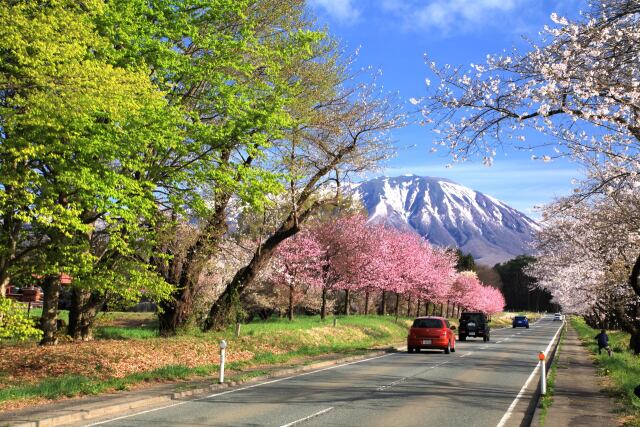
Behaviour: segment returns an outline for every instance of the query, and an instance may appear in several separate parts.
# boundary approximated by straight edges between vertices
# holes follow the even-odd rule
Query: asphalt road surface
[[[196,399],[177,402],[169,406],[101,421],[89,425],[124,426],[298,426],[485,426],[510,425],[505,414],[517,406],[514,401],[518,395],[525,401],[528,397],[520,392],[536,366],[538,352],[545,349],[562,324],[547,317],[525,329],[492,329],[490,342],[474,339],[456,343],[457,352],[446,355],[439,351],[422,351],[418,353],[393,353],[360,361],[235,388]]]

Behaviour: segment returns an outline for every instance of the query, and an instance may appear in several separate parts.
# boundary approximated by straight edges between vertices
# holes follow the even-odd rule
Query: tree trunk
[[[407,317],[409,317],[411,312],[410,313],[411,303],[411,298],[409,295],[407,298]]]
[[[634,353],[636,355],[640,354],[640,327],[637,320],[637,311],[634,319],[629,321],[628,328],[631,335],[629,346]],[[635,262],[628,280],[629,285],[634,291],[636,295],[640,297],[640,254]],[[619,319],[623,321],[627,319]],[[618,316],[619,318],[624,316]]]
[[[369,297],[370,299],[369,291],[366,291],[365,294],[365,301],[364,314],[367,315],[368,315],[369,307]]]
[[[629,348],[633,351],[634,355],[636,355],[640,354],[640,331],[636,331],[631,334],[629,344]]]
[[[441,302],[439,312],[439,316],[443,316],[443,312],[444,304],[442,303]]]
[[[386,291],[382,291],[381,302],[380,314],[384,316],[385,314],[386,316]]]
[[[395,311],[395,318],[397,322],[399,311],[399,304],[400,296],[398,292],[396,292]]]
[[[11,277],[9,269],[30,251],[36,247],[34,246],[24,249],[18,255],[18,243],[20,235],[24,231],[23,222],[17,219],[13,209],[9,209],[0,214],[2,233],[2,249],[0,257],[0,297],[5,297]],[[5,182],[3,188],[5,196],[7,196],[7,200],[11,200],[15,192],[13,186]],[[15,163],[12,167],[16,168]]]
[[[421,300],[422,299],[418,299],[417,307],[416,312],[416,317],[420,316]]]
[[[350,303],[350,291],[349,289],[345,289],[345,300],[344,313],[347,317],[350,313],[349,307]]]
[[[71,306],[69,313],[69,323],[67,329],[67,334],[75,340],[87,341],[93,339],[92,328],[93,323],[98,312],[105,300],[100,295],[83,289],[73,288]]]
[[[6,297],[6,291],[10,281],[10,276],[6,272],[2,272],[0,275],[0,297]]]
[[[193,295],[201,273],[209,259],[217,253],[223,237],[227,230],[227,208],[231,195],[224,193],[217,196],[215,202],[216,207],[212,215],[208,218],[202,231],[195,242],[186,251],[185,256],[174,256],[166,267],[166,261],[162,258],[152,261],[158,271],[162,275],[166,282],[174,285],[175,289],[170,299],[159,303],[158,318],[159,332],[161,336],[170,336],[175,334],[177,330],[186,326],[190,319],[193,311]],[[163,253],[171,253],[167,247],[158,250]],[[225,153],[222,160],[228,159],[229,153]]]
[[[294,301],[293,294],[293,283],[289,284],[289,292],[288,305],[288,309],[287,316],[290,321],[292,321],[294,316],[293,310],[294,308],[293,299]]]
[[[159,334],[163,337],[174,335],[179,329],[184,327],[188,322],[192,311],[193,301],[192,289],[191,284],[180,287],[176,285],[177,289],[173,294],[171,299],[159,303],[158,320]]]
[[[323,286],[322,291],[322,295],[321,314],[321,320],[324,320],[326,317],[326,310],[327,294],[327,290],[325,286]]]
[[[57,342],[56,332],[57,334],[57,324],[58,306],[60,286],[60,274],[56,275],[49,275],[45,277],[42,286],[44,292],[43,299],[43,304],[41,322],[41,326],[44,333],[43,337],[40,343],[42,345],[55,345]]]

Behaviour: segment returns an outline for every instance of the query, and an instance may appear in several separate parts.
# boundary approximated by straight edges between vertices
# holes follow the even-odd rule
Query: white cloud
[[[353,0],[310,0],[309,4],[313,7],[322,9],[333,18],[342,23],[357,21],[360,16],[360,11],[355,6]]]
[[[516,8],[520,4],[527,0],[431,0],[427,1],[421,0],[379,0],[381,9],[396,14],[401,20],[405,29],[421,31],[427,29],[435,29],[445,33],[459,33],[494,25],[503,25],[505,21],[505,16],[510,15]]]

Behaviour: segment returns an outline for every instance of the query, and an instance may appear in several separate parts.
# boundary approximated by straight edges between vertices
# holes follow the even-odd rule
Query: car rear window
[[[484,323],[484,319],[482,315],[480,314],[463,314],[461,318],[462,321],[473,321],[477,323]]]
[[[442,320],[438,319],[415,319],[412,326],[414,328],[441,328],[443,327]]]
[[[527,318],[524,316],[516,316],[515,319],[518,320],[524,320]]]

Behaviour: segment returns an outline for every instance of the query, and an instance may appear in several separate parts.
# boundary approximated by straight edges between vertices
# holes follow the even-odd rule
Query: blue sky
[[[526,50],[528,43],[526,39],[535,40],[544,26],[552,24],[549,17],[552,12],[575,18],[586,5],[579,0],[310,0],[310,6],[318,17],[318,25],[328,27],[330,33],[342,41],[347,54],[359,51],[356,66],[361,67],[371,66],[383,70],[379,82],[389,91],[398,92],[409,108],[408,98],[420,98],[426,94],[425,78],[430,74],[424,60],[424,55],[440,64],[465,65],[484,62],[486,55],[516,48]],[[398,156],[386,164],[383,174],[391,176],[409,174],[444,177],[497,198],[533,217],[538,217],[533,208],[572,191],[571,179],[581,177],[580,167],[566,161],[541,162],[531,160],[532,153],[508,149],[498,151],[493,167],[487,167],[476,161],[445,167],[452,161],[445,152],[430,153],[435,135],[426,128],[414,125],[394,132],[392,136],[398,148]]]

